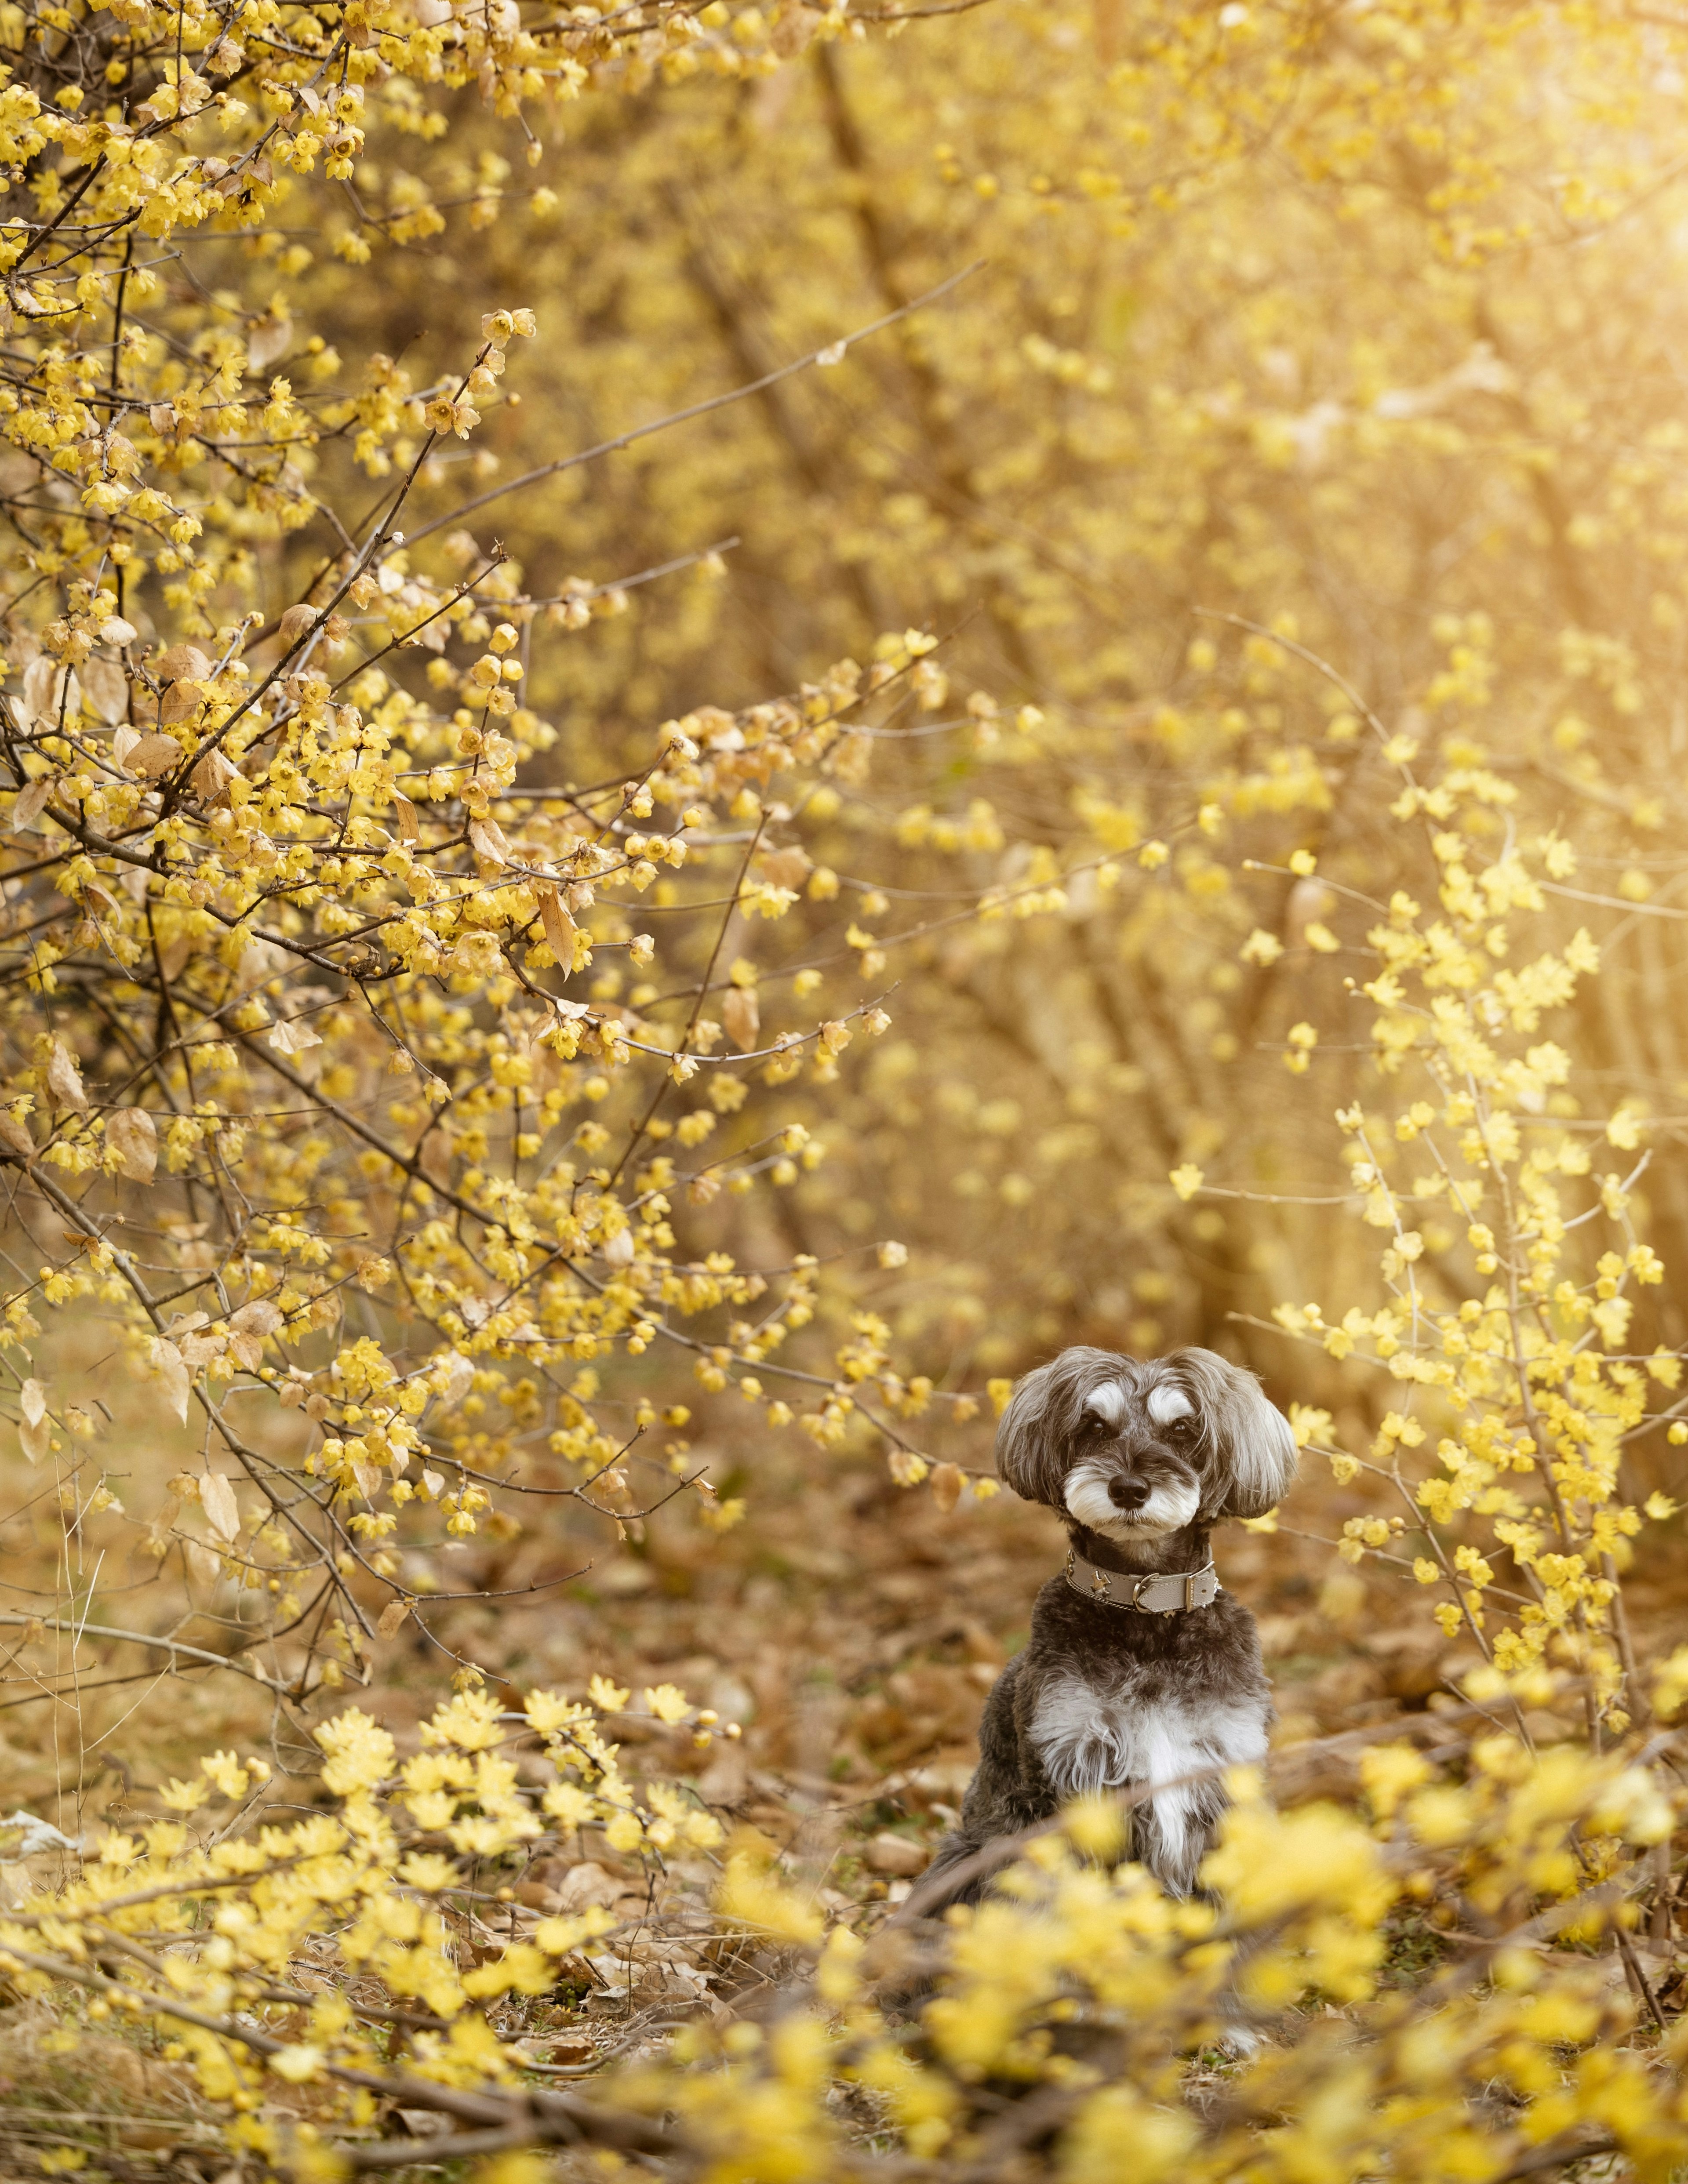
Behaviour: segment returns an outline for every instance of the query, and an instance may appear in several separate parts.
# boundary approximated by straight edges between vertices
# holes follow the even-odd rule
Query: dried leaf
[[[125,766],[130,755],[144,738],[140,732],[125,722],[118,725],[113,737],[112,749],[114,759],[120,766]]]
[[[31,1377],[23,1382],[19,1395],[19,1407],[25,1421],[32,1425],[38,1424],[45,1417],[47,1410],[47,1393],[44,1384],[37,1379]]]
[[[119,1172],[129,1179],[143,1183],[152,1181],[156,1169],[158,1156],[157,1129],[153,1116],[146,1108],[137,1106],[120,1110],[106,1118],[105,1144],[115,1154]]]
[[[234,1492],[227,1476],[220,1472],[207,1471],[200,1479],[200,1500],[214,1535],[225,1546],[231,1546],[240,1535],[240,1516]]]
[[[291,649],[316,626],[320,610],[306,604],[297,604],[287,608],[279,618],[277,632],[287,649]]]
[[[721,1013],[727,1034],[741,1053],[755,1048],[760,1032],[760,1011],[758,998],[755,989],[734,986],[729,990],[724,999]]]
[[[394,790],[392,799],[397,820],[399,839],[406,843],[415,843],[421,838],[416,807],[410,799]]]
[[[213,663],[201,649],[191,644],[180,644],[170,648],[152,664],[153,672],[162,680],[172,681],[185,678],[199,682],[210,675]]]
[[[218,1557],[201,1541],[189,1538],[184,1544],[186,1558],[192,1575],[203,1586],[208,1589],[215,1586],[221,1574],[221,1563]]]
[[[284,1317],[279,1306],[269,1297],[252,1301],[237,1310],[231,1317],[231,1326],[240,1332],[252,1334],[262,1338],[278,1333],[284,1323]]]
[[[15,798],[10,816],[11,831],[20,833],[33,830],[42,831],[38,823],[55,789],[59,784],[58,777],[49,774],[30,782]]]
[[[148,778],[157,778],[170,770],[183,756],[182,746],[173,737],[156,733],[150,733],[141,736],[127,752],[121,760],[130,772]]]
[[[23,672],[21,703],[29,723],[57,719],[65,693],[66,669],[62,662],[44,652],[31,661]]]
[[[765,851],[756,860],[758,871],[774,886],[794,890],[802,887],[813,868],[813,861],[801,846],[794,845],[774,850]]]
[[[14,1153],[26,1161],[34,1157],[36,1150],[24,1120],[12,1109],[0,1109],[0,1140]]]
[[[285,312],[259,319],[248,332],[247,346],[249,366],[253,374],[264,371],[287,353],[293,340],[292,320]],[[220,42],[211,65],[217,74],[232,74],[239,66],[238,59],[231,63],[223,58],[226,47],[235,42],[226,40]]]
[[[282,1055],[293,1055],[322,1044],[320,1038],[309,1022],[301,1021],[280,1021],[270,1028],[267,1041],[273,1050]]]
[[[538,902],[546,941],[561,967],[566,972],[572,972],[577,928],[555,888],[547,886],[538,889]]]
[[[169,727],[197,716],[204,700],[205,694],[200,682],[189,679],[180,679],[171,682],[164,692],[159,705],[159,716],[161,726]]]
[[[86,702],[97,719],[114,727],[126,719],[129,702],[129,682],[121,667],[114,662],[97,657],[86,660],[80,672]]]
[[[383,1610],[377,1622],[377,1635],[383,1639],[390,1639],[397,1635],[410,1617],[409,1602],[400,1597],[389,1602]]]
[[[81,1112],[86,1112],[89,1103],[76,1061],[62,1040],[54,1039],[46,1072],[48,1086],[58,1105]]]
[[[162,1380],[169,1403],[181,1422],[186,1424],[191,1391],[191,1379],[186,1364],[175,1345],[162,1337],[156,1337],[151,1346],[150,1359],[155,1372]]]
[[[99,627],[98,635],[103,642],[119,647],[132,643],[138,634],[135,626],[121,616],[114,616],[107,619]]]
[[[930,1490],[933,1499],[941,1512],[947,1513],[954,1509],[959,1501],[964,1482],[963,1474],[953,1462],[944,1462],[935,1466],[930,1476]]]
[[[489,863],[500,866],[507,865],[511,861],[509,845],[498,823],[490,818],[471,820],[467,828],[469,840],[477,855]]]
[[[32,1465],[37,1463],[49,1452],[51,1445],[51,1423],[43,1418],[35,1422],[25,1421],[19,1427],[20,1446],[26,1458]]]
[[[192,768],[191,780],[195,791],[203,800],[209,802],[220,796],[236,777],[238,770],[220,749],[207,752]]]
[[[441,1400],[448,1407],[455,1407],[473,1387],[474,1368],[471,1361],[459,1351],[452,1351],[447,1365],[445,1384],[441,1391]]]

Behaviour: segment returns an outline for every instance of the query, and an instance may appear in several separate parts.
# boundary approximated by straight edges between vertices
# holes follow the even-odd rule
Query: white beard
[[[1141,1543],[1180,1530],[1195,1518],[1200,1505],[1200,1492],[1194,1485],[1168,1482],[1156,1486],[1141,1508],[1128,1513],[1121,1509],[1110,1496],[1107,1485],[1115,1472],[1094,1462],[1080,1462],[1067,1477],[1064,1491],[1065,1507],[1079,1523],[1122,1546]]]

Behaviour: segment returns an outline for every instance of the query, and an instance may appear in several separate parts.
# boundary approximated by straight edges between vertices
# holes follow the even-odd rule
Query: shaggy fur
[[[1190,1893],[1224,1801],[1219,1781],[1182,1779],[1201,1771],[1262,1756],[1272,1706],[1252,1615],[1223,1590],[1207,1607],[1149,1614],[1081,1596],[1059,1574],[1038,1595],[1028,1643],[994,1685],[980,1724],[981,1761],[965,1799],[959,1827],[941,1843],[922,1890],[993,1840],[1039,1823],[1079,1793],[1130,1786],[1155,1791],[1134,1808],[1133,1851],[1173,1894]],[[1223,1519],[1260,1515],[1280,1500],[1294,1477],[1297,1451],[1288,1424],[1250,1375],[1201,1348],[1144,1362],[1091,1347],[1073,1347],[1028,1376],[1018,1386],[998,1429],[997,1468],[1016,1492],[1061,1511],[1077,1553],[1100,1568],[1133,1574],[1201,1571],[1209,1562],[1209,1528]],[[975,1898],[987,1882],[975,1877],[941,1901]]]

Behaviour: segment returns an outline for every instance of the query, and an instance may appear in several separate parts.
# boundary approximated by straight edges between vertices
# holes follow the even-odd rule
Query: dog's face
[[[1021,1381],[998,1429],[997,1461],[1002,1479],[1024,1497],[1061,1509],[1078,1523],[1123,1545],[1154,1540],[1195,1523],[1262,1514],[1280,1499],[1295,1474],[1296,1449],[1288,1423],[1262,1393],[1255,1378],[1204,1349],[1186,1349],[1160,1360],[1141,1361],[1081,1346],[1070,1349]]]

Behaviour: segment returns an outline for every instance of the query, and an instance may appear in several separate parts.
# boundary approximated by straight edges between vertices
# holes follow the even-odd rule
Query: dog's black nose
[[[1108,1490],[1111,1500],[1123,1511],[1131,1512],[1140,1508],[1147,1502],[1150,1489],[1142,1480],[1123,1474],[1115,1477],[1110,1483]]]

